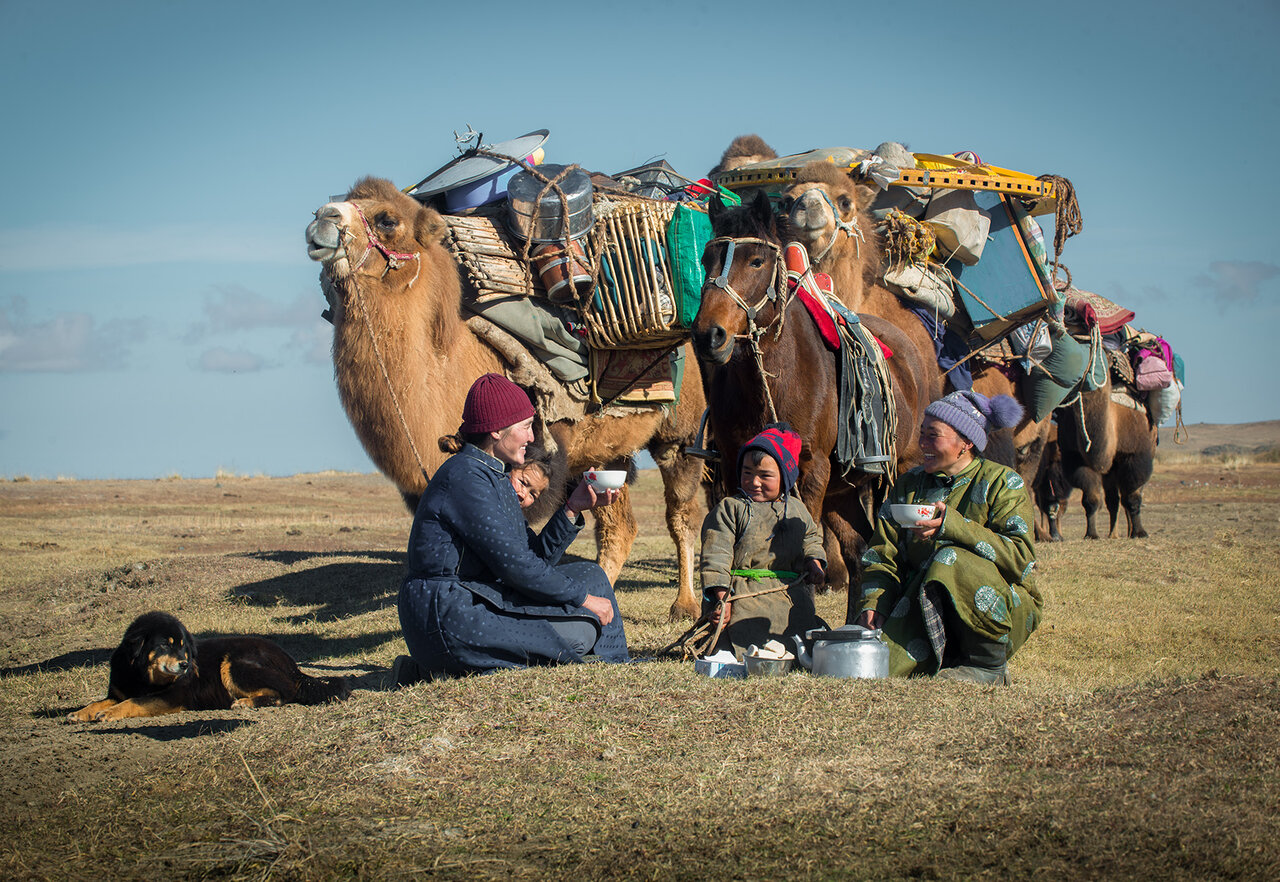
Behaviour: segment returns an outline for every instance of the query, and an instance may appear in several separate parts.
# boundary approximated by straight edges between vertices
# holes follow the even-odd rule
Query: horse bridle
[[[752,237],[718,237],[709,241],[706,249],[722,243],[727,247],[723,266],[719,275],[706,283],[722,289],[746,313],[748,324],[747,338],[755,348],[760,337],[776,324],[774,339],[779,339],[782,331],[789,296],[782,250],[777,244],[764,239]],[[737,246],[751,244],[767,246],[774,254],[774,274],[766,291],[755,304],[749,305],[728,280]],[[771,302],[776,304],[775,317],[763,327],[756,325],[756,317],[766,304]]]
[[[774,405],[768,379],[776,376],[766,372],[759,340],[775,324],[774,337],[775,341],[781,337],[790,295],[782,249],[775,243],[764,239],[752,237],[718,237],[707,243],[707,249],[716,244],[724,244],[726,248],[725,260],[719,275],[706,283],[722,289],[747,314],[747,335],[735,335],[746,339],[757,367],[771,422],[777,422],[776,409]],[[749,305],[728,281],[737,245],[755,244],[767,246],[774,254],[774,272],[766,291],[755,304]],[[762,327],[757,324],[755,319],[761,309],[769,302],[775,303],[775,314],[769,323]]]

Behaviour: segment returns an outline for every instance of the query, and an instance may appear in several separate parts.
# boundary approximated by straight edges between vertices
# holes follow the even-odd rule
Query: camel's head
[[[329,277],[335,281],[342,281],[358,273],[389,281],[397,273],[404,273],[404,284],[406,288],[421,270],[423,252],[441,243],[445,227],[439,214],[403,193],[385,179],[367,177],[357,182],[343,201],[330,202],[318,209],[306,232],[309,256],[323,264]]]
[[[824,261],[847,238],[861,239],[867,224],[859,224],[860,215],[870,204],[873,192],[870,188],[855,184],[849,176],[830,163],[815,162],[807,165],[799,172],[796,182],[787,189],[780,204],[781,210],[787,215],[793,234],[808,250],[815,268],[825,269]]]
[[[692,341],[699,359],[709,364],[725,364],[734,355],[736,338],[749,333],[749,317],[761,328],[771,324],[785,305],[785,276],[781,263],[781,245],[785,240],[785,222],[776,215],[766,194],[759,192],[750,204],[727,209],[717,195],[708,207],[714,238],[707,246],[702,257],[707,280],[703,284],[699,311],[691,327]]]

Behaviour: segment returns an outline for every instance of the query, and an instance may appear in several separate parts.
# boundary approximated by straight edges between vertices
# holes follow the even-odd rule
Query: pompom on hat
[[[781,474],[784,496],[788,495],[798,480],[799,474],[798,461],[802,446],[802,441],[799,435],[785,423],[775,423],[767,426],[744,445],[739,452],[737,467],[740,475],[747,450],[758,449],[768,454],[778,462]]]
[[[1011,396],[1002,394],[991,397],[969,390],[954,392],[931,403],[924,412],[925,416],[947,424],[968,441],[972,442],[979,453],[985,450],[987,443],[987,432],[1016,426],[1023,414],[1023,407]]]
[[[528,396],[521,388],[501,374],[487,373],[477,379],[469,389],[464,405],[460,432],[464,434],[476,434],[499,430],[521,422],[535,415],[535,410]]]

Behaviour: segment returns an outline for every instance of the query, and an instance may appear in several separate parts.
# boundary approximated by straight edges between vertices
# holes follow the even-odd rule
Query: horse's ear
[[[774,230],[776,220],[773,205],[767,193],[763,190],[758,190],[751,204],[752,215],[757,219],[763,228]]]
[[[718,228],[718,221],[725,213],[726,207],[718,191],[712,197],[708,204],[708,216],[712,226],[713,230]]]

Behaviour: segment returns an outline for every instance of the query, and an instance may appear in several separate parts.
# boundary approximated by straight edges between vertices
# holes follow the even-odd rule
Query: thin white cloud
[[[123,368],[126,364],[131,345],[146,340],[149,325],[145,319],[115,319],[101,324],[90,314],[79,312],[62,312],[43,322],[30,322],[24,298],[13,298],[0,306],[0,371],[17,372],[72,372]]]
[[[1207,290],[1211,298],[1224,306],[1235,304],[1253,304],[1263,294],[1262,287],[1266,282],[1280,275],[1280,265],[1258,261],[1216,261],[1210,264],[1209,273],[1196,276],[1193,281],[1196,286]]]
[[[234,333],[265,328],[310,329],[320,322],[319,314],[324,305],[323,299],[318,296],[300,295],[290,303],[280,303],[239,285],[229,285],[216,287],[211,294],[206,296],[203,308],[205,319],[190,326],[184,338],[188,342],[198,342],[213,334]]]
[[[286,349],[299,353],[304,363],[315,365],[329,365],[332,361],[332,326],[320,319],[314,326],[294,331]]]
[[[89,269],[168,263],[205,262],[230,263],[243,262],[296,264],[305,254],[301,232],[302,224],[293,232],[214,227],[196,223],[180,223],[148,228],[124,229],[92,225],[53,226],[4,230],[0,235],[0,270],[11,271]]]
[[[195,364],[196,369],[208,372],[227,373],[247,373],[258,372],[269,366],[263,357],[242,348],[233,350],[222,347],[215,347],[202,352]]]

